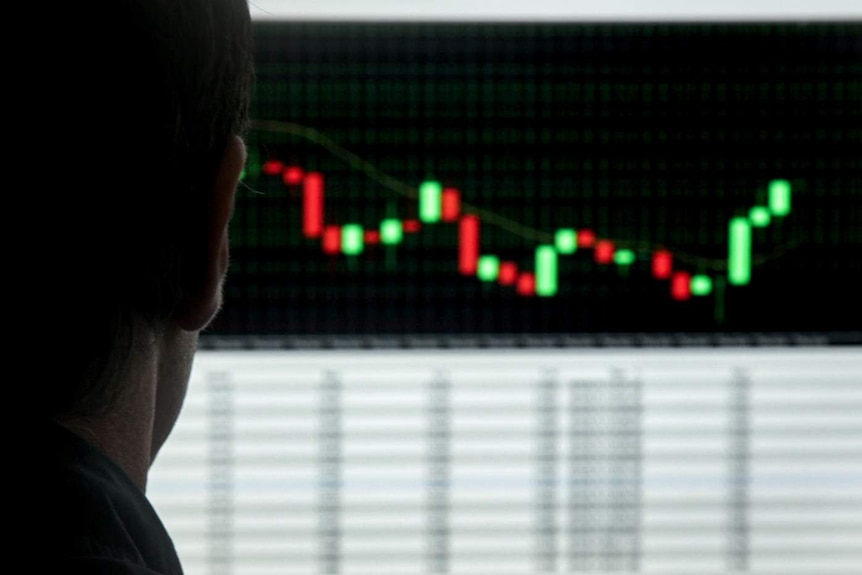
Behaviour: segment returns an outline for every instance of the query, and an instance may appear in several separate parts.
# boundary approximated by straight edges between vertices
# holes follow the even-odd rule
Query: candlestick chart
[[[223,311],[211,330],[216,335],[418,335],[739,334],[762,333],[837,334],[836,341],[856,341],[862,328],[858,276],[862,271],[862,27],[857,23],[825,23],[803,27],[786,24],[459,24],[283,23],[257,26],[257,76],[246,167],[231,228],[232,258]]]

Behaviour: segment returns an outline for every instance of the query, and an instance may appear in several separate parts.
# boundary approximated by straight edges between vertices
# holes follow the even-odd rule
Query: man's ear
[[[222,285],[228,268],[229,252],[228,230],[233,210],[235,195],[241,174],[246,161],[246,150],[242,139],[233,135],[228,142],[216,170],[210,197],[211,201],[205,230],[206,244],[200,244],[204,252],[196,255],[204,259],[192,267],[197,271],[195,278],[189,278],[193,284],[186,287],[186,294],[175,316],[176,324],[185,331],[198,331],[206,327],[215,316],[221,306],[222,300]]]

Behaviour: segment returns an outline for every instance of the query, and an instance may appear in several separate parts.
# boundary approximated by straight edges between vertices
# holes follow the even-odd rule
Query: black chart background
[[[355,262],[323,256],[319,243],[301,237],[301,199],[276,178],[250,174],[239,194],[232,231],[232,265],[225,291],[225,307],[208,333],[213,336],[322,336],[550,334],[831,334],[839,340],[855,341],[862,328],[862,307],[859,303],[862,239],[862,24],[681,24],[667,25],[260,23],[256,25],[257,84],[252,115],[256,119],[286,121],[312,127],[391,176],[414,187],[427,178],[460,189],[466,202],[545,233],[561,227],[588,227],[638,251],[638,260],[628,272],[595,264],[589,251],[561,257],[557,297],[524,299],[508,288],[457,275],[457,226],[439,223],[409,237],[394,251],[372,246]],[[321,144],[288,134],[254,129],[247,137],[253,160],[277,159],[326,174],[327,223],[359,223],[373,228],[385,217],[416,218],[417,202],[396,194],[340,160]],[[793,184],[792,214],[755,233],[753,280],[748,287],[727,287],[722,322],[718,322],[714,296],[674,302],[666,284],[650,278],[649,250],[664,246],[677,254],[677,269],[718,276],[727,252],[727,221],[766,201],[767,182],[780,177]],[[531,268],[536,241],[483,223],[482,250]]]

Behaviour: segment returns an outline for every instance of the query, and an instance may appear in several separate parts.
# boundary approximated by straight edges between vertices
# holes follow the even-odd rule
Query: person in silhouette
[[[250,17],[247,0],[91,0],[87,2],[39,2],[21,23],[26,41],[8,59],[18,81],[7,93],[13,148],[5,226],[19,222],[7,251],[7,328],[16,333],[9,357],[16,382],[14,412],[23,447],[13,455],[14,495],[22,502],[17,531],[27,545],[35,543],[37,565],[47,561],[49,573],[176,574],[183,572],[170,538],[146,497],[148,471],[180,414],[199,334],[218,312],[228,263],[228,227],[246,154],[244,144],[253,72]]]

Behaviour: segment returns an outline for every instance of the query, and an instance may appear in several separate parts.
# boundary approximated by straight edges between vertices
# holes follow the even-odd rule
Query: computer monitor
[[[455,12],[446,2],[398,7],[386,19],[372,9],[364,19],[332,20],[326,4],[308,21],[259,20],[255,27],[257,72],[249,156],[231,227],[232,260],[222,313],[202,340],[185,410],[153,470],[150,491],[189,573],[460,573],[655,572],[852,573],[862,565],[862,314],[857,277],[862,268],[862,21],[824,18],[756,18],[756,1],[735,17],[712,12],[668,18],[664,3],[639,11],[556,19],[540,1],[532,19],[503,2],[497,18]]]

